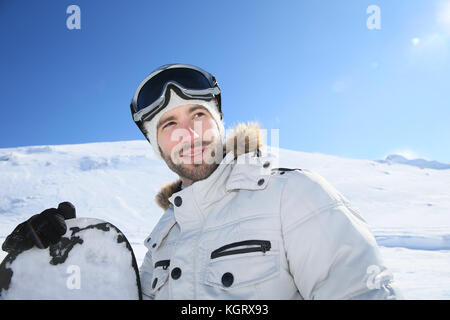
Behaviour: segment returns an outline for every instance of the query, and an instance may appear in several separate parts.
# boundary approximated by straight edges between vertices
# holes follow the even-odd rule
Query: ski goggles
[[[214,76],[199,68],[191,65],[179,64],[172,64],[163,66],[153,72],[145,79],[141,83],[137,89],[131,103],[131,107],[134,121],[137,123],[150,120],[160,111],[166,106],[169,98],[167,89],[173,85],[181,95],[188,99],[195,99],[210,100],[216,97],[218,104],[219,112],[221,112],[220,93],[220,89]]]

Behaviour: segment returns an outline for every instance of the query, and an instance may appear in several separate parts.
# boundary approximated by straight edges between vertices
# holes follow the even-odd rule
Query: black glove
[[[53,208],[47,209],[39,214],[33,216],[26,221],[18,225],[11,234],[7,237],[2,246],[3,250],[9,253],[18,253],[36,246],[42,249],[46,248],[50,245],[58,243],[61,238],[67,231],[65,220],[77,217],[76,216],[76,211],[74,206],[69,202],[64,202],[59,204],[57,209]]]

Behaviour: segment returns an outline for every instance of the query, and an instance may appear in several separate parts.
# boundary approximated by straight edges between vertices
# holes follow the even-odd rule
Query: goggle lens
[[[212,87],[209,80],[200,72],[196,70],[185,68],[170,68],[172,69],[167,69],[157,74],[151,78],[144,84],[139,93],[137,99],[137,103],[135,113],[147,107],[157,100],[163,93],[165,84],[171,81],[176,82],[186,89],[199,90],[208,89]]]

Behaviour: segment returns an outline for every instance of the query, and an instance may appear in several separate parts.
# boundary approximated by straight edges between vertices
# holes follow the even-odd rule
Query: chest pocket
[[[150,235],[145,241],[145,245],[151,253],[152,260],[153,264],[152,277],[149,284],[149,290],[154,297],[164,286],[168,282],[170,261],[173,248],[176,242],[176,238],[178,230],[175,226],[176,226],[175,218],[173,216],[173,212],[169,211],[168,210]]]
[[[253,285],[270,279],[278,275],[280,271],[280,257],[277,242],[273,240],[243,240],[245,241],[234,242],[223,246],[212,251],[208,265],[206,267],[205,284],[225,290],[230,290]]]
[[[169,273],[170,260],[161,260],[157,262],[156,262],[154,266],[151,287],[151,292],[153,295],[158,291],[166,284],[168,279]]]

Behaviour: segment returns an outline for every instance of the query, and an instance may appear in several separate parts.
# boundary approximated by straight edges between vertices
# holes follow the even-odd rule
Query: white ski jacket
[[[166,210],[145,243],[148,250],[140,270],[143,298],[154,299],[397,299],[401,296],[394,284],[392,276],[384,264],[374,238],[365,221],[353,206],[320,176],[307,170],[273,169],[271,159],[261,156],[254,149],[240,155],[236,150],[227,153],[220,165],[209,177],[181,190],[179,181],[165,186],[157,197],[158,203]],[[251,139],[259,139],[259,130],[252,126],[239,126],[234,136],[250,135]]]

